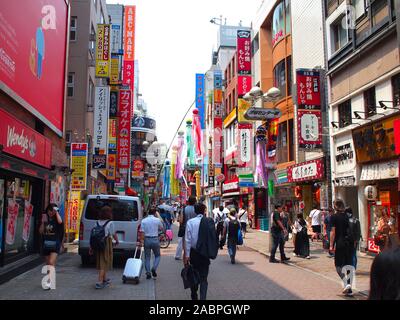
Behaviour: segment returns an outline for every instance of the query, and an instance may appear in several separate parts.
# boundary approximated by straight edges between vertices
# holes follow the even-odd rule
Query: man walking
[[[346,207],[345,211],[349,219],[349,238],[353,244],[352,249],[352,264],[356,270],[357,266],[357,251],[359,243],[362,238],[361,233],[361,229],[360,222],[357,218],[353,217],[353,212],[351,207]]]
[[[206,300],[208,285],[207,279],[209,271],[210,259],[200,254],[197,250],[197,245],[199,238],[200,224],[203,217],[206,213],[206,205],[199,203],[201,204],[196,204],[196,208],[195,208],[197,216],[187,221],[185,233],[184,252],[184,266],[191,264],[193,268],[198,272],[200,279],[200,284],[196,285],[191,288],[191,296],[192,300],[198,300],[198,290],[200,285],[200,300]]]
[[[316,204],[313,206],[313,210],[310,212],[309,216],[312,220],[312,224],[311,222],[313,232],[312,239],[317,239],[317,241],[320,237],[321,231],[321,211],[319,210],[317,205]]]
[[[227,245],[228,251],[231,261],[232,264],[235,264],[235,260],[236,252],[238,241],[238,234],[240,227],[240,225],[237,218],[236,217],[237,213],[235,209],[231,207],[230,211],[229,216],[225,219],[224,226],[223,236],[225,240],[227,237]]]
[[[248,217],[247,206],[243,204],[242,209],[239,210],[239,220],[241,228],[241,230],[243,234],[243,238],[244,238],[247,230]]]
[[[156,212],[156,208],[151,208],[148,213],[148,216],[142,220],[141,225],[141,229],[144,234],[144,245],[145,259],[146,279],[151,279],[152,275],[155,280],[157,276],[156,270],[160,262],[160,251],[159,234],[158,236],[159,231],[164,229],[163,223],[155,216]],[[154,255],[153,269],[152,267],[150,271],[151,254],[151,250]]]
[[[328,213],[325,217],[324,220],[324,235],[326,236],[327,240],[328,257],[332,258],[335,255],[329,250],[330,246],[330,234],[332,226],[332,214],[333,216],[332,208],[329,208]]]
[[[227,217],[226,213],[225,212],[225,208],[222,206],[220,206],[214,213],[214,220],[216,229],[216,233],[217,241],[219,242],[219,246],[222,251],[224,244],[224,242],[225,240],[223,236],[224,222]]]
[[[272,246],[271,255],[269,261],[271,263],[278,263],[279,261],[275,259],[275,254],[279,245],[279,249],[281,257],[281,262],[284,263],[291,259],[285,256],[284,247],[284,237],[288,234],[287,230],[283,226],[281,217],[282,207],[279,205],[275,205],[275,210],[272,215],[272,219],[271,233],[273,242]]]
[[[180,260],[182,257],[182,251],[185,233],[186,225],[188,221],[196,216],[195,210],[194,206],[196,202],[196,198],[194,196],[190,196],[188,200],[188,204],[187,206],[183,208],[182,212],[179,217],[179,221],[180,225],[178,235],[178,245],[176,250],[175,259],[176,260]]]

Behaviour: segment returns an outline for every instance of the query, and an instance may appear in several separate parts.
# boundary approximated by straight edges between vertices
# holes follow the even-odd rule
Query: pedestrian
[[[184,251],[184,265],[186,266],[190,264],[193,268],[199,275],[199,283],[191,288],[191,300],[198,300],[198,290],[200,287],[200,300],[206,300],[208,286],[208,282],[207,280],[209,271],[210,259],[200,254],[197,250],[197,245],[199,238],[200,233],[205,231],[200,230],[200,224],[203,217],[206,213],[206,206],[203,204],[196,204],[196,211],[197,216],[187,221],[186,226],[185,232]]]
[[[164,226],[160,220],[155,216],[156,210],[154,207],[149,209],[147,217],[142,220],[141,225],[141,230],[144,235],[144,243],[145,261],[146,279],[156,279],[157,275],[156,271],[161,259],[160,248],[159,235],[159,231],[165,231]],[[151,269],[151,251],[154,255],[154,259],[153,266]]]
[[[95,254],[96,258],[96,267],[99,272],[98,277],[98,281],[95,286],[96,289],[102,289],[111,284],[111,280],[107,277],[107,272],[112,269],[113,263],[113,238],[117,246],[119,244],[119,240],[114,228],[112,208],[109,206],[105,206],[100,209],[99,216],[99,220],[97,220],[96,225],[104,228],[105,242],[105,246],[103,250],[96,250],[90,246],[89,254],[91,255]]]
[[[238,214],[241,230],[243,234],[243,238],[245,238],[245,235],[247,231],[248,217],[247,206],[243,204],[242,209],[239,210],[239,214]]]
[[[324,236],[326,239],[327,244],[326,247],[328,251],[328,257],[332,257],[335,255],[329,250],[330,246],[330,234],[332,226],[332,222],[331,224],[332,219],[333,209],[331,208],[329,208],[328,213],[324,218]]]
[[[383,210],[381,210],[380,215],[378,222],[376,236],[375,234],[374,240],[375,238],[375,243],[379,246],[380,252],[381,252],[387,248],[390,248],[390,235],[389,237],[390,231],[390,227],[388,223],[389,221],[388,217]]]
[[[223,239],[227,239],[227,243],[228,253],[230,257],[232,265],[233,264],[235,264],[235,260],[236,252],[238,241],[238,233],[240,229],[240,224],[237,217],[236,218],[237,213],[235,209],[231,207],[229,215],[225,220],[224,222]]]
[[[227,217],[224,206],[220,205],[218,209],[214,211],[214,220],[215,224],[217,241],[219,242],[219,247],[222,251],[225,241],[223,234],[224,222]]]
[[[311,219],[311,224],[313,233],[312,238],[312,242],[314,238],[318,240],[320,238],[321,230],[321,210],[319,210],[317,205],[316,204],[313,206],[313,210],[310,212],[309,216]]]
[[[352,251],[352,265],[353,265],[356,270],[357,268],[357,251],[359,243],[362,238],[361,233],[361,226],[359,220],[353,216],[353,212],[351,207],[346,207],[345,211],[349,219],[349,230],[350,234],[349,236],[353,244]]]
[[[299,256],[308,259],[310,259],[310,250],[309,239],[307,231],[307,223],[304,219],[303,214],[299,213],[296,220],[294,224],[294,228],[296,229],[296,240],[295,245],[294,256]]]
[[[61,249],[64,236],[64,225],[61,217],[59,213],[59,209],[57,205],[51,202],[47,207],[44,214],[42,214],[41,224],[39,228],[39,232],[42,236],[42,253],[45,258],[45,262],[47,266],[54,268],[56,265],[57,257]],[[51,283],[47,284],[49,285],[42,287],[46,290],[49,290]],[[50,272],[49,268],[47,272]]]
[[[285,242],[289,240],[289,238],[288,236],[291,231],[291,226],[289,214],[287,211],[287,207],[286,206],[282,206],[282,210],[280,214],[281,214],[282,222],[282,223],[284,227],[288,232],[288,233],[285,237]]]
[[[195,209],[194,205],[196,204],[196,199],[194,196],[190,196],[188,200],[188,205],[183,208],[179,220],[180,225],[178,233],[178,243],[175,256],[175,260],[181,260],[182,258],[182,249],[184,246],[184,240],[185,232],[187,221],[188,221],[193,218],[196,217]]]
[[[371,267],[370,278],[370,285],[369,300],[400,300],[400,247],[390,250],[386,250],[375,257]]]
[[[275,210],[272,215],[271,220],[272,221],[271,232],[273,242],[272,246],[271,255],[269,261],[271,263],[278,263],[279,261],[275,259],[275,254],[279,245],[279,249],[281,257],[281,262],[284,263],[291,259],[286,256],[284,250],[284,237],[288,234],[287,230],[283,226],[281,217],[282,207],[279,205],[275,205]]]
[[[344,271],[344,267],[349,267],[355,268],[352,266],[353,252],[353,242],[348,239],[349,218],[345,212],[345,206],[342,200],[339,199],[334,201],[334,207],[335,213],[332,217],[332,226],[330,236],[330,251],[335,253],[334,263],[337,272],[344,284],[344,289],[342,293],[348,296],[353,296],[352,287],[352,281],[354,274],[347,277]]]

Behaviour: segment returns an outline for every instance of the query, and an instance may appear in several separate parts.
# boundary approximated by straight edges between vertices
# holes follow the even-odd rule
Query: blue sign
[[[199,113],[201,128],[201,129],[205,129],[205,91],[204,93],[205,87],[205,75],[203,74],[196,74],[196,108],[198,109]]]
[[[257,183],[253,182],[239,182],[239,187],[243,188],[247,188],[245,187],[250,188],[257,187]]]
[[[220,70],[215,70],[214,73],[214,89],[222,89],[222,71]]]

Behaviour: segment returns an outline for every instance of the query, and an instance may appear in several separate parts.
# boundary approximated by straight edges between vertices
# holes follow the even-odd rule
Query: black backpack
[[[352,243],[357,242],[359,242],[361,238],[361,230],[360,223],[358,219],[353,217],[349,217],[351,218],[348,218],[348,226],[346,232],[346,240],[347,240]]]
[[[106,238],[105,229],[106,225],[111,221],[109,220],[102,226],[97,222],[96,221],[96,226],[92,228],[90,238],[90,246],[93,250],[98,251],[104,251],[106,246]]]
[[[238,239],[238,232],[240,228],[240,225],[238,221],[236,220],[230,220],[228,226],[228,239],[232,239],[237,241]]]

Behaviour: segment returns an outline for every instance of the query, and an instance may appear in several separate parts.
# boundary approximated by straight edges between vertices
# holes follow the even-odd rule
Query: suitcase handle
[[[136,258],[138,248],[140,248],[140,255],[139,259],[142,259],[142,252],[143,254],[142,246],[136,246],[134,256]]]

